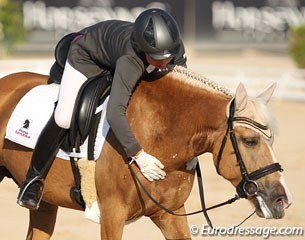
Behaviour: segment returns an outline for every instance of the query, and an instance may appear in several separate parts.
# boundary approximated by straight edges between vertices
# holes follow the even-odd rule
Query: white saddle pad
[[[32,149],[34,149],[35,146],[40,133],[46,124],[52,114],[54,109],[54,105],[58,98],[59,86],[58,84],[52,84],[48,85],[40,85],[30,90],[19,102],[13,112],[9,120],[6,131],[6,138],[14,142]],[[101,119],[98,127],[98,131],[94,149],[94,159],[96,160],[100,155],[106,137],[109,130],[109,125],[106,119],[106,108],[108,101],[108,96],[102,106],[98,106],[97,112],[102,111]],[[76,152],[69,153],[65,152],[60,149],[56,157],[69,160],[70,156],[80,158],[87,157],[87,139],[81,147],[81,153],[74,153]]]

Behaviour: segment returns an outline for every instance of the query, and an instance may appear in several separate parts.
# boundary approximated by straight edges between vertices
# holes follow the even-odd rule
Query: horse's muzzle
[[[285,194],[281,193],[280,189],[277,194],[275,190],[268,193],[267,191],[265,192],[259,192],[257,196],[256,197],[251,199],[251,201],[255,203],[254,204],[256,208],[256,212],[258,216],[263,217],[267,219],[280,219],[284,217],[285,213],[285,209],[289,207],[291,203],[289,203],[288,198]]]

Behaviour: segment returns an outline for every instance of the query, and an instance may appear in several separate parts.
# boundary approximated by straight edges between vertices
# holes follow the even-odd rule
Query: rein
[[[213,227],[212,223],[207,213],[207,211],[232,203],[241,198],[237,195],[236,195],[232,198],[226,201],[207,208],[206,208],[204,195],[203,182],[201,171],[199,164],[199,162],[197,163],[196,168],[197,178],[200,197],[200,198],[202,209],[197,211],[192,212],[183,214],[178,214],[167,208],[154,198],[149,192],[143,184],[132,167],[131,164],[133,162],[129,163],[129,168],[133,176],[150,200],[152,200],[157,206],[165,211],[170,214],[176,216],[187,216],[194,215],[199,213],[203,213],[207,221],[208,224],[212,229]],[[254,214],[253,212],[252,214],[243,221],[238,225],[236,227],[240,226],[241,224]]]
[[[249,174],[240,153],[238,146],[236,137],[233,126],[233,122],[242,120],[243,122],[261,129],[266,131],[269,127],[264,126],[248,118],[234,117],[235,107],[235,102],[234,98],[230,105],[229,116],[227,122],[227,128],[218,154],[216,168],[218,174],[220,175],[219,167],[223,151],[227,141],[228,136],[230,133],[230,139],[232,143],[237,161],[239,165],[242,178],[241,182],[237,185],[236,190],[237,194],[232,198],[226,201],[207,208],[206,208],[204,195],[203,182],[201,171],[200,167],[198,162],[196,166],[196,171],[200,198],[202,209],[197,211],[192,212],[183,214],[178,214],[167,208],[154,198],[145,187],[139,178],[134,170],[131,165],[133,162],[132,160],[129,164],[129,168],[133,176],[148,197],[150,199],[160,208],[172,215],[179,216],[189,216],[203,212],[209,226],[213,228],[212,223],[207,213],[207,211],[226,205],[230,204],[242,198],[247,198],[254,197],[258,195],[259,187],[255,180],[257,180],[265,176],[278,171],[283,171],[279,163],[274,163],[261,168]],[[235,226],[238,227],[251,217],[255,213],[255,209],[252,213],[239,224]]]

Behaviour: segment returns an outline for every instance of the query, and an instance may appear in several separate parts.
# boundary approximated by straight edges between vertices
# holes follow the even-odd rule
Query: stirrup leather
[[[26,206],[22,200],[24,196],[24,195],[29,187],[36,182],[40,182],[42,185],[42,189],[40,194],[41,194],[39,199],[38,200],[36,207],[32,208],[29,209],[33,210],[37,210],[41,201],[43,195],[44,187],[44,180],[39,176],[37,176],[32,179],[24,186],[22,186],[23,190],[19,193],[17,200],[17,204],[18,204],[23,207],[29,208],[30,207]]]

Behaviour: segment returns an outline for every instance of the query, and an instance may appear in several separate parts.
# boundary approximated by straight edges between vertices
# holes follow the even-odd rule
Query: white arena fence
[[[298,101],[305,102],[305,71],[303,70],[278,68],[258,68],[234,67],[230,67],[207,65],[203,66],[201,65],[193,64],[188,67],[196,72],[201,74],[206,77],[228,88],[233,93],[240,82],[244,83],[249,94],[254,96],[258,94],[275,82],[277,83],[277,87],[273,96],[273,98],[280,100]],[[51,67],[54,61],[51,57],[44,59],[16,59],[0,60],[0,77],[16,72],[27,71],[48,75],[50,67]]]
[[[273,98],[280,100],[299,101],[305,102],[305,71],[296,69],[270,68],[254,68],[236,67],[210,66],[191,65],[189,67],[193,70],[226,87],[233,93],[234,93],[239,83],[242,82],[246,87],[248,94],[252,96],[255,96],[259,94],[264,90],[276,82],[277,86]]]

